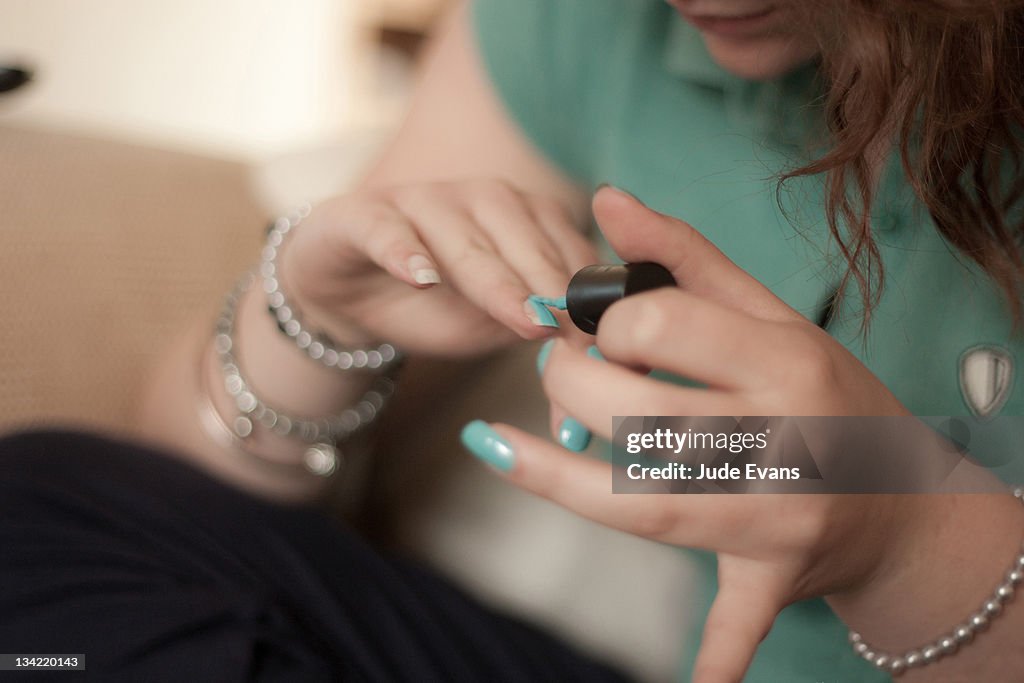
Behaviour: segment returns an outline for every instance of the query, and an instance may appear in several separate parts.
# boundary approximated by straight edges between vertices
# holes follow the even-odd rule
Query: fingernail
[[[532,295],[530,298],[534,301],[550,309],[552,308],[563,311],[567,310],[567,304],[566,297],[544,297],[537,295]]]
[[[539,297],[530,295],[523,304],[523,308],[527,316],[533,324],[538,326],[558,328],[559,324],[552,312],[541,302]]]
[[[485,422],[481,420],[475,420],[465,425],[461,433],[461,440],[465,447],[478,458],[484,462],[502,471],[507,472],[511,470],[514,464],[514,454],[510,444]]]
[[[429,259],[421,255],[414,255],[407,261],[407,266],[414,280],[418,284],[437,284],[442,281],[438,272],[433,266]]]
[[[562,422],[559,429],[559,441],[562,446],[574,452],[581,452],[587,448],[591,439],[591,432],[577,420],[571,417],[566,417]]]
[[[601,353],[597,346],[591,345],[587,350],[587,355],[592,358],[598,360],[603,361],[607,361]]]
[[[602,183],[595,189],[595,194],[602,189],[607,188],[618,193],[629,197],[636,201],[640,201],[638,197],[631,192],[615,185],[605,182],[607,183]]]
[[[550,339],[541,346],[536,359],[537,370],[538,374],[542,375],[547,361],[554,343],[554,339]]]

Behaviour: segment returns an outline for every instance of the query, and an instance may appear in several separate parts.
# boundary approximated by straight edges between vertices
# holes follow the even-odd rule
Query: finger
[[[663,288],[623,299],[611,306],[602,318],[597,337],[600,350],[609,360],[628,365],[644,365],[671,372],[714,387],[735,389],[760,385],[766,375],[771,374],[779,356],[778,349],[785,331],[781,326],[749,315],[681,289]]]
[[[596,193],[593,200],[593,213],[606,238],[619,256],[628,262],[654,261],[670,269],[682,287],[694,293],[768,320],[803,320],[802,316],[779,299],[758,281],[736,265],[701,234],[687,223],[651,210],[634,197],[618,189],[607,186]]]
[[[494,244],[503,261],[537,294],[554,297],[564,296],[572,272],[564,260],[560,251],[545,231],[540,226],[521,193],[504,183],[488,181],[475,188],[470,210],[472,217]]]
[[[641,494],[621,495],[612,492],[612,467],[609,463],[571,452],[508,425],[495,424],[491,429],[504,443],[511,458],[509,465],[503,469],[503,476],[518,487],[551,501],[579,515],[615,529],[657,540],[665,540],[674,530],[676,517],[666,508],[674,497],[657,494]],[[486,460],[473,446],[467,443],[471,451]]]
[[[552,348],[543,377],[543,386],[550,400],[561,406],[593,432],[610,441],[612,434],[612,416],[670,416],[675,415],[696,416],[741,415],[746,414],[735,395],[715,389],[701,389],[675,385],[640,375],[625,367],[595,359],[557,339]]]
[[[561,253],[564,261],[567,265],[570,277],[584,267],[598,262],[599,258],[592,243],[580,233],[569,211],[559,202],[543,197],[534,197],[530,202],[530,208],[535,219]],[[564,324],[562,336],[580,348],[587,348],[593,344],[593,336],[584,333],[572,324]]]
[[[400,208],[410,217],[417,232],[439,264],[448,284],[456,288],[460,294],[479,308],[524,338],[534,339],[551,335],[553,330],[535,325],[527,316],[523,304],[531,292],[531,287],[504,262],[490,238],[471,217],[442,196],[426,187],[421,191],[404,193]]]
[[[421,241],[412,224],[403,214],[393,207],[382,202],[357,205],[346,211],[340,219],[345,227],[343,231],[348,237],[348,244],[366,255],[372,262],[398,279],[418,288],[427,288],[441,282],[440,274],[426,245]]]
[[[570,274],[574,274],[585,266],[597,263],[599,259],[595,247],[579,230],[570,212],[562,205],[556,201],[541,197],[533,199],[530,204],[532,212],[536,220],[562,254],[563,260],[568,267]]]
[[[761,641],[766,637],[777,615],[785,604],[777,587],[778,579],[754,568],[756,563],[728,558],[730,562],[741,562],[743,575],[725,577],[720,565],[720,589],[713,603],[703,630],[700,650],[694,668],[692,680],[696,683],[738,683],[742,681]]]
[[[564,408],[555,402],[550,402],[550,430],[557,443],[570,451],[579,452],[585,451],[590,445],[592,438],[592,432],[583,424],[568,414]],[[554,342],[553,338],[544,343],[537,356],[537,373],[542,376],[549,355]]]

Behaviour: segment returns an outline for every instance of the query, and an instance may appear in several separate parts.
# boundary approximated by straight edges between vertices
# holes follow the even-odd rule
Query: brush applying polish
[[[550,309],[566,310],[571,320],[581,331],[592,335],[596,334],[599,321],[608,307],[617,301],[631,295],[662,287],[674,287],[678,285],[670,271],[657,263],[646,262],[628,264],[587,266],[576,273],[571,280],[565,298],[550,298],[532,295],[525,302],[527,313],[536,324],[548,327],[559,327],[558,321]]]

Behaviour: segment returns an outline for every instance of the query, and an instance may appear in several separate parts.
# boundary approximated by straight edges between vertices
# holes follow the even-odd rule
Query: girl
[[[611,415],[937,415],[1015,413],[1024,408],[1024,390],[1002,380],[984,401],[959,383],[964,354],[991,353],[1012,363],[1020,352],[1019,170],[1024,12],[1017,2],[831,0],[819,3],[755,0],[518,0],[480,0],[454,11],[430,54],[404,128],[359,187],[272,231],[261,280],[234,298],[213,341],[204,320],[168,359],[153,386],[145,420],[149,434],[218,477],[272,499],[303,500],[316,494],[321,478],[288,476],[258,460],[301,469],[309,445],[280,426],[284,417],[333,415],[386,394],[373,372],[352,372],[349,365],[387,366],[390,344],[410,354],[469,356],[527,339],[555,338],[541,362],[557,446],[505,425],[469,424],[462,436],[468,448],[514,483],[605,524],[661,541],[703,551],[703,632],[680,675],[698,681],[870,681],[905,673],[907,681],[1018,680],[1024,676],[1024,610],[1010,602],[985,631],[980,621],[947,646],[940,644],[1002,584],[1015,591],[1024,516],[1013,496],[613,496],[608,465],[577,455],[592,433],[608,438]],[[595,678],[612,674],[478,610],[422,578],[407,575],[314,524],[308,533],[227,497],[214,528],[240,527],[261,552],[229,550],[219,562],[264,566],[258,585],[346,569],[350,584],[308,591],[291,623],[328,623],[316,631],[336,658],[296,638],[297,661],[372,678]],[[559,296],[577,268],[615,255],[627,261],[656,261],[671,269],[681,287],[633,297],[610,308],[596,338],[600,360],[576,331],[543,327],[527,296]],[[239,444],[196,419],[196,397],[207,395],[212,413],[254,458],[228,457]],[[353,583],[361,586],[369,614],[399,614],[387,629],[372,617],[351,623]],[[629,370],[640,365],[699,380],[701,389],[660,382]],[[449,623],[447,638],[429,639],[415,625]],[[601,234],[596,248],[581,233],[592,216]],[[329,442],[313,462],[330,469]],[[275,520],[253,532],[251,515]],[[397,645],[390,652],[379,643],[389,632]],[[285,627],[274,643],[292,642]]]

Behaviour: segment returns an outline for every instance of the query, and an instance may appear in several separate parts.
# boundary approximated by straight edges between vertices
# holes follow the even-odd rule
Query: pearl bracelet
[[[218,421],[229,429],[234,439],[243,442],[252,433],[256,422],[280,436],[296,436],[312,445],[304,459],[304,466],[316,476],[330,476],[337,468],[338,457],[335,444],[350,437],[375,419],[394,390],[394,381],[387,374],[376,377],[372,386],[353,407],[344,410],[340,414],[317,420],[293,417],[267,405],[255,394],[244,378],[234,355],[235,345],[233,331],[237,306],[241,297],[252,285],[255,279],[252,273],[247,273],[228,295],[215,327],[214,346],[222,372],[225,390],[232,397],[239,412],[228,426],[217,416]]]
[[[984,602],[980,609],[951,631],[932,642],[899,656],[883,653],[866,644],[859,633],[850,630],[849,640],[858,656],[896,678],[910,669],[922,667],[954,654],[962,647],[971,642],[977,634],[987,629],[991,621],[1002,613],[1005,604],[1012,599],[1018,586],[1024,581],[1024,546],[1022,546],[1004,580]],[[1016,488],[1012,493],[1024,504],[1024,488]]]
[[[259,269],[270,312],[275,318],[279,329],[287,336],[310,358],[328,367],[339,370],[364,369],[385,371],[394,364],[400,362],[399,355],[391,344],[384,343],[373,349],[350,349],[338,347],[324,332],[311,333],[303,328],[297,312],[289,305],[280,285],[277,268],[277,258],[285,236],[309,214],[311,208],[306,204],[286,216],[279,217],[268,229],[266,243],[262,251]]]

